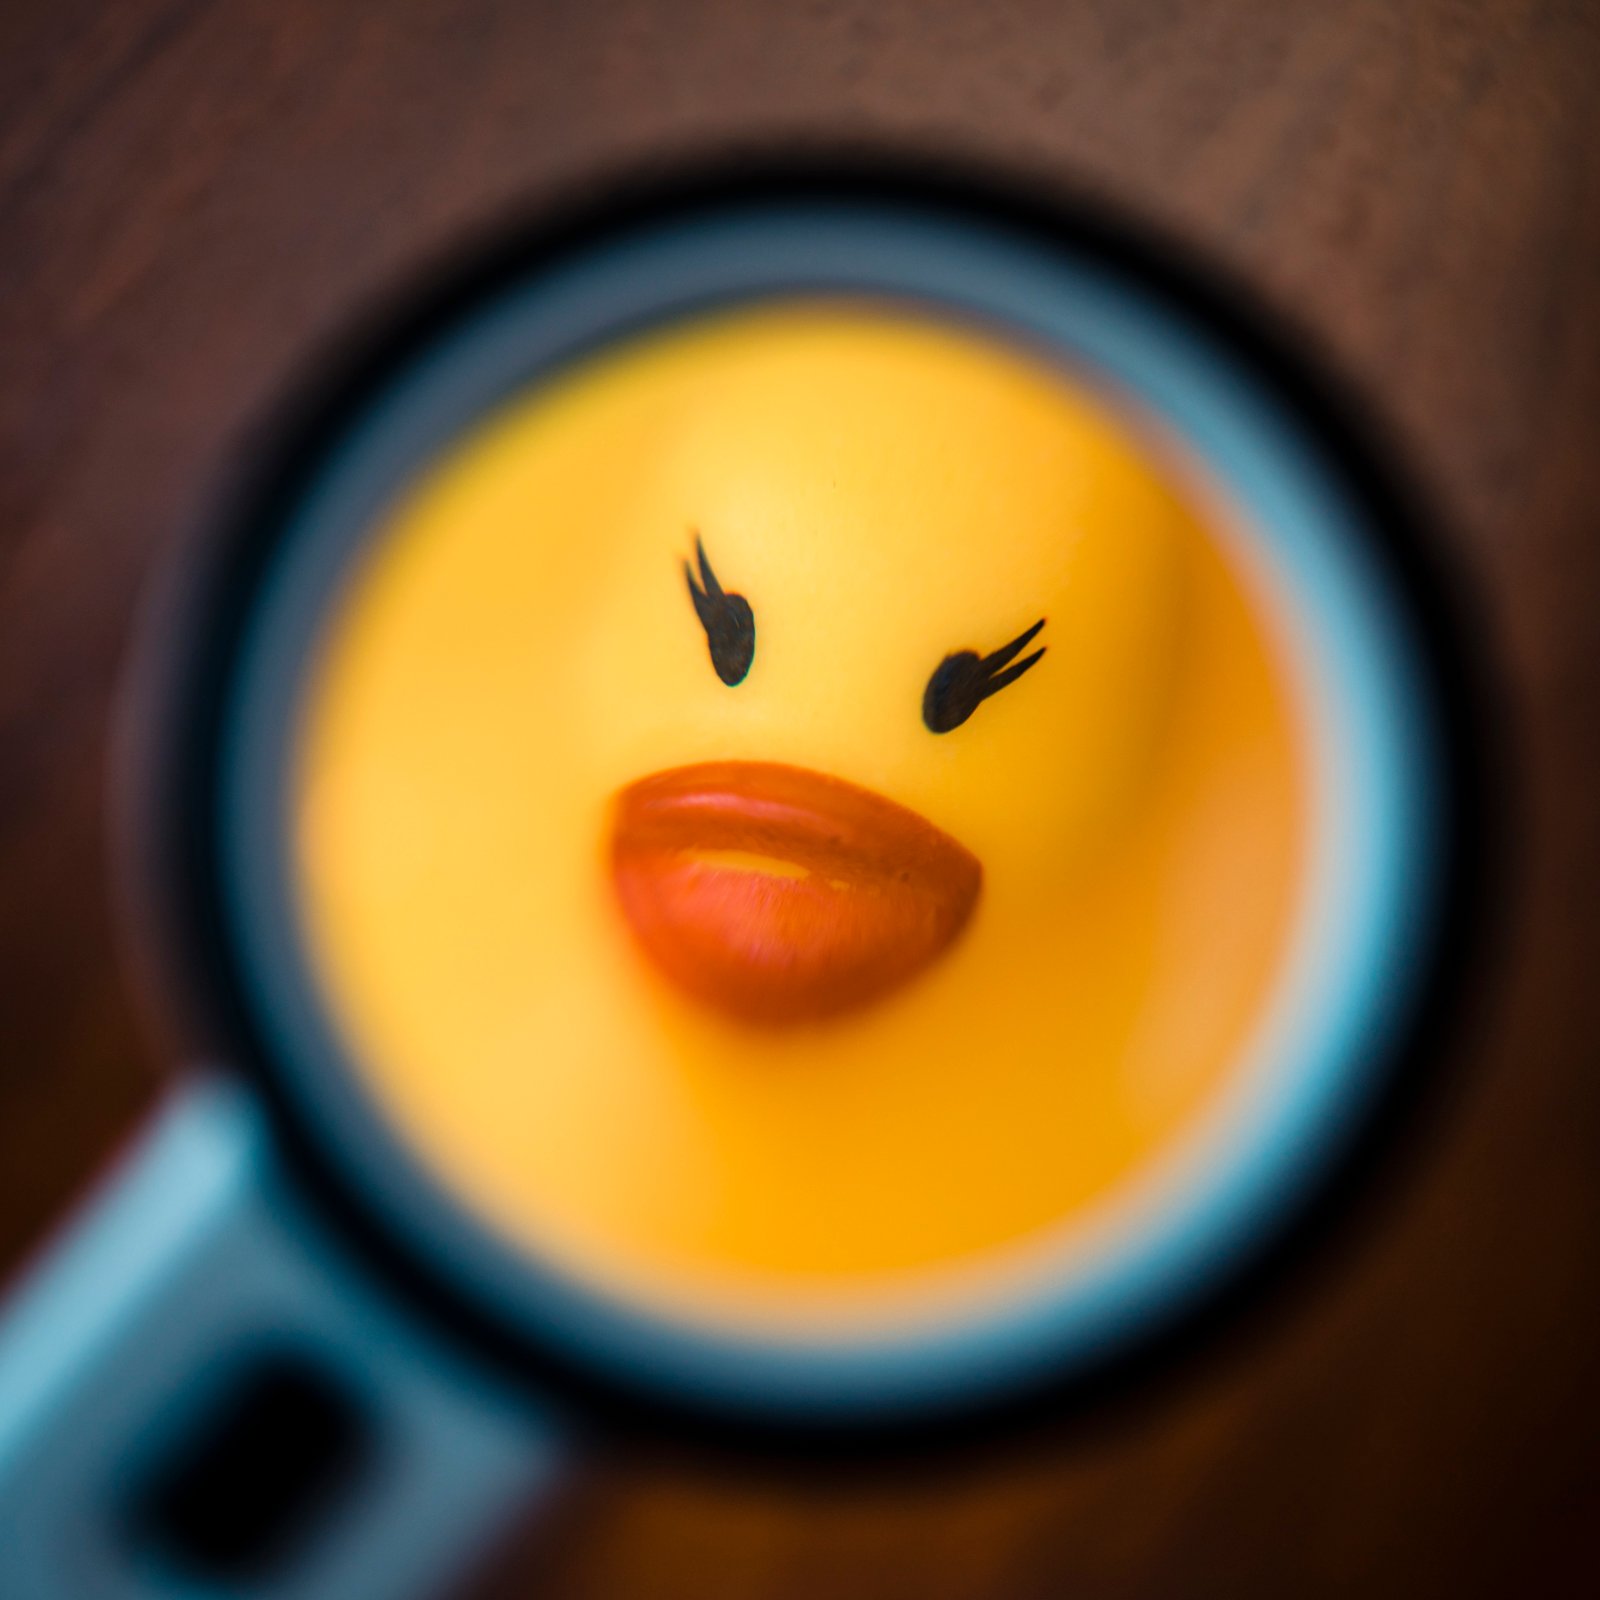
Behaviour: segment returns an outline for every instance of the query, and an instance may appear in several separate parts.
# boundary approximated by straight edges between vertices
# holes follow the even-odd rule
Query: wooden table
[[[113,932],[105,770],[118,671],[143,582],[212,485],[229,446],[305,351],[399,273],[506,203],[557,192],[629,160],[820,135],[985,157],[1110,196],[1191,236],[1311,331],[1373,398],[1444,509],[1514,715],[1519,850],[1497,951],[1458,1061],[1450,1111],[1354,1247],[1266,1323],[1137,1411],[1015,1457],[958,1462],[908,1480],[797,1487],[662,1459],[611,1463],[499,1561],[485,1592],[568,1597],[848,1597],[1573,1595],[1600,1588],[1600,829],[1600,10],[1579,0],[1279,0],[1126,0],[1121,4],[838,3],[332,3],[328,0],[12,0],[0,10],[0,1264],[18,1260],[155,1096],[165,1050],[138,1003]]]

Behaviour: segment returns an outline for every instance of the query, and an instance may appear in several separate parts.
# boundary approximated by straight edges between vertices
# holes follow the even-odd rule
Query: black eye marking
[[[1045,652],[1044,646],[1012,665],[1017,656],[1045,625],[1044,617],[1011,641],[985,658],[970,650],[946,656],[928,680],[923,699],[922,714],[926,727],[935,734],[947,733],[964,723],[984,700],[1015,681],[1038,662]]]
[[[695,610],[707,636],[712,664],[722,682],[731,687],[743,681],[752,665],[755,648],[755,627],[751,606],[743,596],[723,591],[709,563],[701,541],[697,535],[696,550],[700,579],[697,585],[693,566],[685,560],[684,568]]]

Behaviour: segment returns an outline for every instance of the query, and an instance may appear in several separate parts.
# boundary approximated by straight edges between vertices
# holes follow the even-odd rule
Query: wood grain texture
[[[0,9],[0,1263],[19,1259],[154,1096],[161,1059],[114,944],[104,776],[111,708],[141,585],[204,496],[241,424],[273,396],[299,356],[391,279],[503,204],[565,189],[621,162],[820,134],[985,157],[1102,192],[1181,230],[1313,332],[1376,401],[1447,513],[1450,541],[1477,588],[1515,718],[1520,851],[1500,949],[1461,1059],[1458,1103],[1357,1249],[1253,1338],[1115,1426],[1083,1430],[1022,1459],[956,1463],[933,1479],[799,1488],[664,1460],[607,1463],[546,1527],[520,1536],[482,1590],[592,1600],[815,1597],[1564,1596],[1600,1591],[1600,1088],[1600,931],[1600,640],[1600,9],[1578,0],[1129,0],[1095,3],[744,5],[703,0],[326,4],[326,0],[12,0]]]

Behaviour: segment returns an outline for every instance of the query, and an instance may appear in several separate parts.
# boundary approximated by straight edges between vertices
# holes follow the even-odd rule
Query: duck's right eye
[[[722,682],[731,687],[743,682],[752,665],[755,647],[755,629],[752,607],[741,594],[724,592],[713,571],[698,536],[695,544],[700,581],[691,562],[685,561],[684,568],[695,610],[707,637],[712,664]]]
[[[986,698],[1017,680],[1038,662],[1046,650],[1041,647],[1019,661],[1015,659],[1046,624],[1042,618],[1006,645],[984,657],[971,649],[946,656],[930,677],[924,692],[922,712],[925,725],[933,733],[944,734],[963,724]]]

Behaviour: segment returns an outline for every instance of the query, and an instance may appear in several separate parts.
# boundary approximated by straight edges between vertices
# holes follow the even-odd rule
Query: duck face
[[[620,559],[608,567],[598,651],[586,662],[593,727],[635,766],[611,803],[608,860],[616,900],[645,959],[683,992],[737,1022],[781,1028],[855,1012],[916,980],[967,933],[993,877],[1047,899],[1130,809],[1171,694],[1182,574],[1170,500],[1121,440],[1042,368],[928,323],[813,308],[700,339],[692,373],[667,359],[653,375],[662,401],[634,431],[629,489],[615,511]]]

